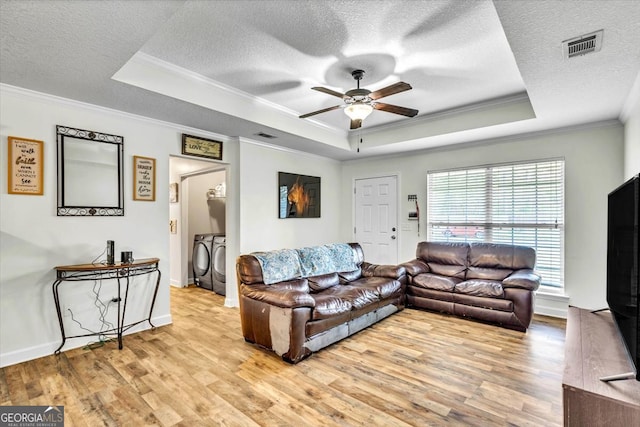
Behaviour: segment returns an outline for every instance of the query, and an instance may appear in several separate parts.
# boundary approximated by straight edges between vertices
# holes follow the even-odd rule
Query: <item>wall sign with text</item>
[[[9,136],[8,139],[8,194],[38,195],[43,195],[43,176],[44,160],[43,153],[44,145],[43,141],[29,139]]]
[[[155,172],[155,164],[156,160],[153,158],[138,156],[133,156],[133,184],[134,186],[133,199],[140,201],[155,201],[156,193]]]
[[[222,142],[186,134],[182,134],[182,154],[190,155],[218,160],[222,160]]]

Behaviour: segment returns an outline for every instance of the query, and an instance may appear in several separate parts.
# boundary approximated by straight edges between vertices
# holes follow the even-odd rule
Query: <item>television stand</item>
[[[628,372],[632,367],[610,312],[591,313],[587,310],[569,306],[565,346],[565,365],[562,386],[563,390],[564,426],[629,426],[636,425],[640,419],[640,381],[632,380],[612,383],[599,380],[613,372]]]

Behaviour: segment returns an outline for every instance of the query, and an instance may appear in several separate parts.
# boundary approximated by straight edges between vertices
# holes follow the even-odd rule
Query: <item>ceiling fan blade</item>
[[[412,89],[411,85],[407,83],[403,82],[399,82],[373,92],[369,94],[369,98],[374,100]]]
[[[341,108],[343,106],[341,105],[337,105],[335,106],[334,106],[323,109],[309,113],[302,115],[299,116],[299,118],[305,118],[318,114],[330,111]]]
[[[322,87],[312,87],[312,89],[330,95],[335,96],[339,98],[343,99],[347,96],[346,95],[330,89]]]
[[[378,110],[380,110],[391,113],[412,117],[416,116],[418,114],[418,110],[393,105],[384,103],[373,103],[373,107]]]
[[[350,130],[351,129],[356,129],[360,128],[362,124],[362,120],[360,119],[354,119],[356,120],[351,120]]]

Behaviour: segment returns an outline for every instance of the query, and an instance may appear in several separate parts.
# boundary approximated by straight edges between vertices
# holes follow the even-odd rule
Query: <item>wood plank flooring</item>
[[[65,426],[363,426],[501,426],[559,426],[562,422],[562,380],[565,327],[563,320],[537,316],[526,334],[454,317],[411,309],[406,309],[355,335],[317,353],[297,365],[289,365],[271,353],[244,342],[241,334],[238,309],[223,308],[223,297],[195,287],[171,290],[173,324],[124,337],[124,350],[118,351],[115,341],[95,350],[77,349],[0,369],[0,405],[65,405]]]

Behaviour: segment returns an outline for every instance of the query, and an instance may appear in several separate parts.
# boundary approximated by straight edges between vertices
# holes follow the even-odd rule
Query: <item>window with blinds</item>
[[[536,248],[536,270],[542,277],[543,285],[558,288],[563,288],[564,240],[564,160],[548,160],[537,162],[486,166],[469,169],[429,172],[427,180],[427,217],[428,241],[470,242],[474,241],[522,245]]]

